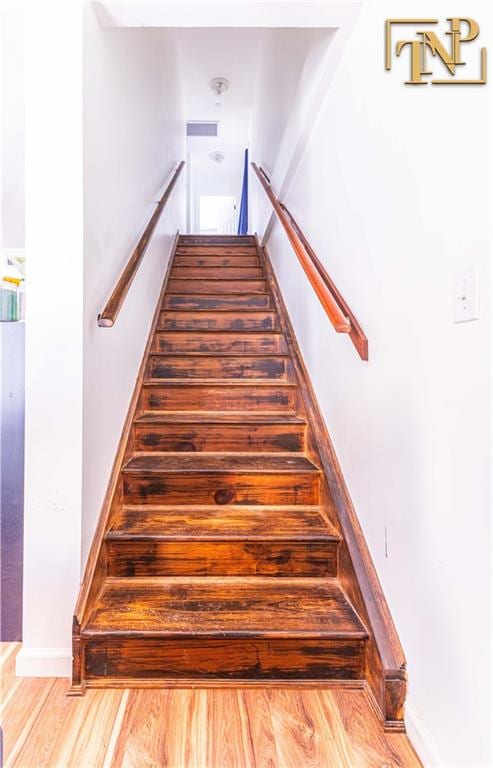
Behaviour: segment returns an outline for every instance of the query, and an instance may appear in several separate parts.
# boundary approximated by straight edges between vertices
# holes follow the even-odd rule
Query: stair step
[[[255,475],[260,472],[278,474],[284,472],[290,473],[294,471],[319,475],[320,469],[310,459],[303,455],[285,455],[266,454],[250,456],[239,454],[217,454],[209,455],[191,454],[187,455],[183,454],[178,456],[139,456],[129,459],[123,468],[123,473],[139,471],[150,473],[176,472],[187,474],[194,473],[198,471],[212,473],[249,473]]]
[[[219,353],[223,355],[285,355],[289,352],[283,335],[274,333],[262,334],[231,332],[194,333],[181,331],[167,332],[158,331],[154,336],[152,347],[152,353],[178,354],[199,353],[209,355]]]
[[[85,647],[85,670],[89,680],[99,678],[145,680],[278,680],[362,679],[364,675],[364,650],[367,632],[335,580],[330,579],[246,577],[202,578],[167,577],[163,578],[108,578],[90,620],[82,630],[81,637]]]
[[[281,506],[209,506],[205,505],[169,506],[128,505],[122,507],[115,516],[108,534],[109,539],[121,540],[127,538],[149,540],[201,540],[290,541],[294,539],[305,541],[321,540],[338,542],[340,537],[335,529],[326,519],[319,507]]]
[[[257,255],[250,254],[248,255],[202,255],[198,254],[188,255],[181,255],[177,253],[173,264],[173,268],[190,267],[255,267],[260,268],[260,261]]]
[[[250,451],[302,451],[304,447],[304,440],[306,424],[304,420],[290,413],[263,414],[256,412],[221,413],[173,412],[171,413],[144,414],[134,421],[135,452],[164,451],[231,451],[235,452]]]
[[[267,292],[267,287],[265,279],[238,279],[234,280],[208,279],[181,279],[170,277],[167,285],[167,289],[170,294],[225,294],[229,296],[233,294],[263,294]]]
[[[273,382],[266,379],[243,381],[239,379],[215,380],[213,384],[208,380],[176,379],[168,382],[164,380],[144,381],[140,405],[143,411],[157,410],[162,411],[175,411],[180,410],[195,411],[240,411],[257,409],[273,411],[295,411],[297,404],[297,391],[294,382]]]
[[[174,265],[170,274],[171,279],[186,279],[195,280],[199,279],[238,280],[256,280],[263,279],[263,270],[258,266],[223,266],[220,270],[215,266],[182,266]]]
[[[157,576],[174,575],[207,576],[242,575],[310,576],[329,577],[337,575],[337,551],[339,539],[337,533],[325,520],[318,509],[270,508],[198,507],[191,506],[167,510],[152,508],[144,514],[141,508],[123,508],[116,516],[106,537],[109,576]]]
[[[184,245],[180,244],[177,249],[176,256],[224,256],[232,258],[240,258],[244,256],[254,256],[258,258],[257,251],[255,245],[244,244],[237,246],[226,244],[212,244],[206,245],[202,244],[190,245]]]
[[[125,435],[124,463],[112,488],[111,512],[97,541],[98,555],[83,612],[74,624],[74,691],[101,686],[213,685],[261,683],[352,681],[362,685],[373,657],[366,659],[367,631],[343,590],[348,572],[338,580],[339,552],[346,570],[347,550],[325,512],[321,469],[307,455],[307,424],[300,386],[270,288],[271,282],[255,237],[180,235],[151,344],[130,433]]]
[[[228,379],[263,379],[287,381],[292,379],[294,375],[292,364],[289,356],[275,355],[258,357],[250,356],[198,356],[189,354],[182,356],[167,356],[153,354],[149,355],[146,371],[146,377],[152,379]]]
[[[366,639],[367,632],[337,582],[331,579],[299,578],[287,579],[244,577],[227,577],[212,579],[175,577],[157,578],[108,578],[91,617],[83,631],[85,636],[126,632],[134,636],[156,636],[164,638],[180,634],[224,639],[225,637],[306,638],[343,638]]]
[[[286,455],[272,454],[255,455],[241,454],[182,454],[174,455],[150,454],[134,456],[122,469],[122,497],[125,504],[143,503],[158,504],[221,504],[260,505],[264,504],[311,505],[319,503],[320,470],[305,456],[297,454]]]
[[[170,310],[161,311],[157,330],[170,331],[179,331],[244,332],[277,332],[280,328],[275,312],[263,310],[210,312],[204,311],[188,311]]]
[[[290,411],[285,412],[253,411],[217,412],[213,411],[197,412],[178,411],[174,412],[169,411],[164,413],[145,413],[136,418],[135,423],[147,423],[151,424],[174,423],[205,424],[281,424],[306,425],[305,419]]]
[[[169,293],[165,294],[162,309],[179,309],[227,311],[231,310],[254,309],[272,309],[272,299],[268,292],[253,294],[246,291],[242,294],[230,295],[215,295],[211,294],[201,295],[197,294],[193,295],[189,295],[186,291],[181,291],[184,295]]]
[[[179,236],[179,246],[186,245],[222,244],[225,244],[237,246],[246,244],[248,245],[255,246],[256,240],[254,236],[250,235],[207,235],[185,234]]]

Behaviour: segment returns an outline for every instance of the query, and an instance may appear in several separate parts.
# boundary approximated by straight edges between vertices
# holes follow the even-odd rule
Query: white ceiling
[[[358,12],[363,4],[361,0],[323,0],[319,1],[295,0],[222,0],[218,3],[207,0],[181,0],[170,2],[159,0],[138,0],[122,2],[121,0],[103,0],[96,3],[97,11],[103,26],[144,27],[148,26],[181,28],[192,27],[216,27],[281,28],[286,27],[303,28],[330,27],[337,28],[342,26]]]
[[[219,139],[192,139],[189,144],[193,179],[213,193],[240,194],[244,147],[248,144],[250,112],[254,99],[253,89],[261,37],[265,30],[294,28],[298,30],[351,28],[362,5],[361,0],[229,0],[214,1],[206,0],[100,0],[95,4],[100,24],[111,27],[159,27],[175,29],[182,49],[183,86],[185,91],[185,117],[190,120],[219,119],[221,123]],[[209,79],[222,75],[231,81],[231,88],[224,98],[220,109],[214,110],[214,97],[208,86]],[[208,159],[210,151],[224,152],[225,160],[221,165],[215,165]],[[282,53],[291,67],[290,51],[286,49]]]
[[[219,121],[218,137],[188,137],[189,160],[194,189],[204,192],[240,195],[243,166],[243,153],[248,144],[251,112],[261,30],[247,29],[178,29],[178,38],[185,116],[186,120]],[[229,90],[221,97],[217,97],[210,88],[209,82],[219,75],[229,80]],[[220,165],[209,158],[212,151],[219,151],[224,154],[224,160]]]

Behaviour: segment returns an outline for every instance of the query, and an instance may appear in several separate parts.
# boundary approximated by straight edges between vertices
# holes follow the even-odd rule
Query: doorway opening
[[[199,233],[205,235],[209,234],[234,235],[237,231],[237,200],[236,196],[230,195],[216,195],[204,194],[199,196]]]

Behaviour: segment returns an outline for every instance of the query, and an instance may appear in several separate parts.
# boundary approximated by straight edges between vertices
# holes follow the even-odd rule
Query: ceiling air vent
[[[218,133],[218,121],[191,121],[187,123],[187,136],[217,137]]]

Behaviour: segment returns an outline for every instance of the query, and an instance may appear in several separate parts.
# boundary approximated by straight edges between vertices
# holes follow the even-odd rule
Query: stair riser
[[[88,641],[85,650],[85,670],[88,680],[107,677],[118,679],[187,679],[199,682],[216,679],[233,680],[358,680],[363,678],[364,660],[364,643],[360,640],[257,639],[253,638],[223,639],[198,638],[177,639],[129,638],[102,638]]]
[[[107,541],[108,575],[118,577],[173,576],[262,576],[331,577],[337,575],[337,543],[314,541],[289,542],[201,541],[179,541],[159,542],[134,540],[130,541]]]
[[[167,333],[160,332],[154,335],[152,353],[187,354],[199,353],[208,354],[245,355],[272,355],[287,354],[287,347],[284,337],[280,334],[240,334],[236,332],[230,333]]]
[[[284,504],[295,505],[299,504],[314,505],[319,504],[319,475],[315,473],[285,473],[279,474],[259,472],[255,474],[241,474],[193,472],[183,473],[150,474],[125,472],[123,476],[123,501],[127,504],[255,504]]]
[[[292,367],[289,358],[273,357],[258,358],[242,357],[174,357],[150,356],[147,366],[146,377],[153,379],[197,378],[226,379],[265,379],[283,381],[290,381],[293,376]]]
[[[255,247],[247,244],[240,246],[233,246],[226,244],[220,245],[214,244],[212,245],[180,245],[177,250],[176,257],[185,256],[196,256],[200,257],[207,256],[224,256],[236,258],[244,256],[258,257],[257,251]]]
[[[203,295],[189,296],[185,290],[185,295],[180,295],[166,294],[164,298],[163,309],[228,311],[229,310],[238,311],[244,309],[249,310],[268,309],[272,309],[272,301],[269,294],[250,295],[247,290],[244,295],[229,296],[225,295]]]
[[[258,280],[264,277],[262,268],[252,266],[224,266],[220,268],[213,266],[185,266],[187,267],[174,266],[171,272],[171,279],[207,279],[236,280],[241,279]]]
[[[142,410],[147,411],[151,410],[176,411],[182,410],[193,411],[238,411],[247,410],[280,411],[293,411],[296,406],[296,389],[290,386],[286,387],[246,385],[232,385],[224,386],[196,385],[192,383],[186,387],[179,385],[169,385],[145,387],[142,394],[141,404]]]
[[[252,235],[220,234],[182,234],[179,239],[179,247],[194,245],[221,245],[228,244],[236,247],[246,245],[255,247],[256,241],[255,237]]]
[[[172,452],[183,451],[250,452],[284,452],[293,451],[302,452],[304,448],[305,425],[276,425],[210,424],[174,424],[164,425],[135,425],[135,452],[168,451]]]
[[[240,279],[235,281],[213,280],[202,279],[198,280],[186,279],[188,280],[169,278],[167,289],[170,294],[213,294],[218,295],[225,294],[229,296],[232,294],[253,294],[264,293],[268,290],[265,280],[256,280]]]
[[[279,326],[275,313],[266,311],[250,312],[195,312],[163,311],[160,315],[158,330],[169,331],[211,331],[238,332],[279,331]]]
[[[257,256],[250,255],[240,256],[181,256],[177,255],[173,263],[173,268],[178,267],[211,267],[215,268],[222,267],[253,267],[260,268],[260,262]]]

